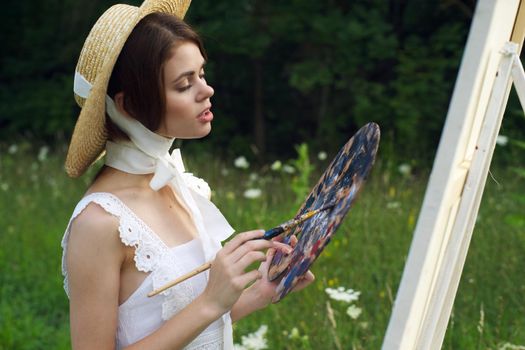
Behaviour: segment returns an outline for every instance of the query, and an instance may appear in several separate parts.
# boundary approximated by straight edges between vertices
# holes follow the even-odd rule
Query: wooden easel
[[[480,0],[477,5],[440,143],[430,178],[390,320],[383,344],[382,350],[411,350],[440,349],[442,344],[468,250],[483,191],[510,90],[513,80],[521,103],[525,108],[525,75],[519,56],[525,33],[525,0]]]

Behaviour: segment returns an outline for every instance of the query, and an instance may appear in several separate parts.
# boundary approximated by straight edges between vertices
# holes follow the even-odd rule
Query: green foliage
[[[511,139],[510,142],[511,146],[518,148],[517,157],[522,160],[517,166],[513,166],[509,169],[512,171],[521,179],[525,179],[525,164],[523,163],[523,159],[525,159],[525,141]],[[505,222],[510,225],[519,229],[525,230],[525,217],[524,213],[518,210],[514,209],[509,211],[504,218]],[[525,204],[525,191],[519,191],[511,195],[515,202],[521,204]]]
[[[312,147],[335,151],[360,127],[370,120],[379,123],[391,148],[389,152],[426,160],[431,159],[442,128],[473,10],[473,4],[437,1],[389,1],[375,0],[364,2],[297,0],[292,1],[228,0],[217,2],[202,0],[192,3],[186,19],[203,35],[210,59],[207,68],[208,79],[216,91],[213,101],[216,118],[208,145],[231,157],[250,147],[257,150],[261,160],[277,155],[287,158],[295,156],[292,145],[308,142]],[[5,50],[0,58],[0,138],[12,140],[21,135],[47,141],[68,139],[78,113],[72,97],[72,75],[83,41],[96,19],[114,0],[70,0],[41,3],[29,0],[10,3],[0,15]],[[516,131],[516,138],[523,138],[523,126],[513,117],[508,128]],[[262,116],[262,126],[255,131],[255,116]],[[137,6],[141,0],[127,1]]]
[[[10,1],[5,10],[0,13],[0,24],[3,35],[4,50],[0,57],[0,136],[4,139],[14,139],[21,135],[30,136],[39,140],[68,139],[78,114],[73,98],[72,85],[75,66],[84,39],[98,16],[113,1],[71,0],[57,1],[57,0],[43,2],[31,1]]]
[[[525,141],[515,140],[510,140],[511,144],[515,146],[520,149],[521,149],[520,155],[522,156],[521,159],[524,159],[525,155]],[[523,178],[525,178],[525,166],[517,166],[512,168],[513,171],[519,176]]]
[[[315,169],[314,165],[310,161],[308,150],[308,146],[305,142],[301,144],[296,146],[295,148],[297,152],[297,158],[291,161],[292,166],[296,169],[296,174],[292,178],[290,185],[291,189],[295,195],[296,201],[297,204],[301,204],[309,193],[311,189],[311,185],[310,181],[312,173]]]
[[[268,349],[337,349],[339,343],[342,349],[380,349],[408,250],[428,174],[400,176],[379,159],[359,199],[312,269],[317,279],[312,286],[234,324],[236,342],[240,343],[241,337],[267,324]],[[33,149],[29,143],[8,146],[0,144],[0,212],[10,214],[0,216],[0,349],[70,349],[67,299],[62,287],[60,268],[61,251],[60,240],[73,209],[97,169],[78,180],[67,179],[62,168],[64,149]],[[497,349],[504,343],[525,344],[525,308],[521,296],[525,291],[523,279],[525,237],[523,227],[502,218],[509,214],[524,215],[525,201],[514,195],[524,190],[524,179],[515,176],[504,167],[491,169],[498,182],[488,181],[443,349]],[[291,189],[290,180],[295,174],[273,171],[266,165],[261,168],[238,169],[210,154],[184,150],[186,167],[198,176],[206,178],[213,189],[214,201],[238,231],[273,226],[291,217],[297,210],[295,194]],[[357,304],[363,311],[355,320],[348,316],[345,305],[330,300],[324,289],[341,287],[362,291]],[[318,178],[325,166],[308,157],[308,146],[297,146],[296,168],[311,170],[310,179]],[[246,198],[243,191],[256,186],[263,191],[259,198]]]

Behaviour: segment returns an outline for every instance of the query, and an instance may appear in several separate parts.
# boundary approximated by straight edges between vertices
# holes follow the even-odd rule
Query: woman
[[[204,137],[211,131],[212,112],[210,99],[214,92],[204,78],[205,53],[199,38],[181,19],[189,6],[189,1],[147,0],[139,8],[126,5],[115,5],[105,12],[92,29],[81,52],[75,75],[75,97],[82,108],[68,152],[66,170],[70,176],[79,177],[105,151],[105,164],[75,209],[63,239],[65,287],[69,297],[72,344],[74,349],[181,349],[229,349],[233,347],[230,323],[272,303],[275,285],[266,280],[267,264],[276,248],[288,253],[291,248],[281,243],[259,239],[264,232],[260,230],[241,233],[222,247],[220,243],[234,232],[218,209],[209,200],[209,189],[206,183],[185,172],[178,150],[168,154],[174,138],[190,139]],[[214,260],[210,271],[194,277],[150,299],[148,293],[205,262]],[[297,290],[314,281],[310,271]],[[263,262],[258,270],[246,270],[255,261]]]

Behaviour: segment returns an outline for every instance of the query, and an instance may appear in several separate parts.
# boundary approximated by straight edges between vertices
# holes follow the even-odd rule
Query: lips
[[[200,122],[205,123],[211,122],[213,118],[213,114],[210,109],[212,107],[210,106],[201,112],[197,117],[197,118]]]

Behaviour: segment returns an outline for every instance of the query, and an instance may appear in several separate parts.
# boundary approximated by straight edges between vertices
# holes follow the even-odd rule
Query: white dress
[[[135,247],[135,265],[138,270],[149,273],[147,277],[132,295],[119,306],[118,327],[116,338],[117,350],[136,342],[155,331],[167,320],[184,308],[204,290],[207,282],[207,273],[202,273],[183,282],[169,289],[154,297],[148,298],[147,294],[180,276],[194,269],[205,262],[204,254],[201,243],[198,238],[178,246],[169,247],[128,207],[115,196],[109,193],[99,192],[85,196],[77,205],[70,220],[62,241],[63,252],[62,265],[62,270],[64,277],[64,287],[68,295],[68,280],[66,262],[67,245],[71,223],[90,203],[95,203],[103,208],[107,212],[119,219],[119,230],[121,242],[127,246]],[[231,348],[233,344],[224,344],[223,330],[224,326],[223,318],[214,322],[189,344],[184,349],[197,349],[216,350],[225,348]]]

